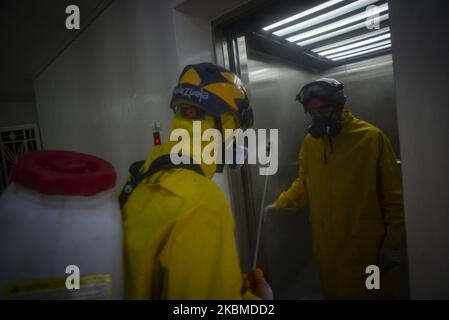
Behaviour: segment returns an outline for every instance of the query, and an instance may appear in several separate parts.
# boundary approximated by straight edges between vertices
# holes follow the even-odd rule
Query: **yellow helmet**
[[[176,107],[185,104],[192,105],[217,118],[226,112],[230,112],[233,114],[241,128],[246,129],[252,126],[253,122],[253,114],[246,91],[241,81],[237,75],[230,71],[217,65],[210,63],[202,63],[185,66],[179,78],[178,83],[173,92],[171,103],[171,108],[176,111]]]

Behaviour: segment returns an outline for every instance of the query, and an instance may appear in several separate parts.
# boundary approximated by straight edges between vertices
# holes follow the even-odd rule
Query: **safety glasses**
[[[203,120],[214,119],[214,116],[210,113],[201,108],[190,103],[179,103],[173,106],[173,110],[175,114],[181,117],[194,120]],[[252,108],[250,107],[241,112],[239,117],[241,121],[240,125],[243,130],[245,130],[252,127],[254,122],[254,118]]]

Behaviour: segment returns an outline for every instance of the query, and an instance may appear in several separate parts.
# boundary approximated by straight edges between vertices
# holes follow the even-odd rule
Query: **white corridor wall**
[[[118,174],[117,191],[126,179],[129,164],[146,157],[152,145],[152,126],[155,120],[162,124],[162,139],[168,139],[172,114],[169,105],[172,90],[176,83],[179,73],[186,64],[214,60],[210,19],[179,12],[174,8],[184,1],[178,0],[116,0],[65,50],[52,63],[35,81],[36,102],[43,143],[46,149],[63,149],[88,153],[104,158],[113,164]],[[229,198],[227,175],[221,174],[214,178]],[[207,1],[189,0],[197,5]],[[224,12],[229,9],[220,4],[220,10]],[[214,2],[208,1],[211,8]]]

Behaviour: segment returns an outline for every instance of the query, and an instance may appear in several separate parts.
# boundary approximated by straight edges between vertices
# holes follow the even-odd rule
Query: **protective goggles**
[[[204,110],[196,106],[188,104],[178,104],[173,106],[173,109],[174,113],[186,119],[199,120],[213,119],[213,116]]]
[[[332,96],[337,92],[344,88],[343,84],[339,84],[339,85],[335,87],[328,83],[324,81],[317,81],[308,84],[303,87],[300,92],[296,97],[299,102],[305,106],[307,106],[311,98],[315,98],[318,100],[327,102],[332,100]]]

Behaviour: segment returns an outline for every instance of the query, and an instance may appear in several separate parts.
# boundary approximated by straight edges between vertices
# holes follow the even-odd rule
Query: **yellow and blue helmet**
[[[195,106],[217,119],[226,112],[231,112],[234,116],[242,129],[246,129],[251,127],[253,123],[253,116],[246,90],[238,76],[226,69],[211,63],[200,63],[186,66],[179,77],[178,84],[174,89],[171,102],[171,108],[175,110],[176,106],[184,104]]]

